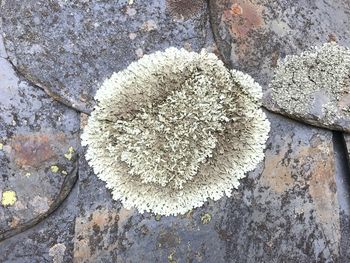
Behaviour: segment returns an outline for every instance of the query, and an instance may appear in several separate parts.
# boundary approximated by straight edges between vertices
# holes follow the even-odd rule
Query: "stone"
[[[348,134],[344,133],[343,136],[344,136],[344,140],[346,145],[347,150],[349,159],[349,166],[350,164],[350,134]]]
[[[278,59],[283,58],[287,55],[297,54],[313,46],[319,46],[328,41],[335,41],[344,46],[350,47],[350,25],[349,14],[350,8],[348,0],[338,0],[332,1],[328,0],[316,1],[300,0],[302,1],[284,0],[271,1],[265,0],[209,0],[210,19],[214,35],[219,49],[226,64],[251,75],[266,89],[273,75]]]
[[[69,263],[73,262],[73,245],[75,218],[77,210],[77,205],[78,185],[76,184],[64,202],[51,214],[39,223],[28,230],[6,239],[0,243],[0,263],[34,263],[38,262],[43,263]]]
[[[264,95],[264,104],[267,109],[313,125],[330,129],[350,132],[350,49],[340,46],[334,42],[330,42],[318,47],[305,51],[298,55],[288,56],[283,60],[279,61],[273,78],[270,83],[269,88]]]
[[[29,228],[39,222],[58,207],[70,191],[77,177],[77,153],[74,149],[78,149],[80,140],[78,136],[79,126],[79,115],[74,111],[60,104],[49,97],[41,90],[34,87],[17,75],[12,66],[2,55],[0,61],[0,189],[0,241]],[[65,158],[65,154],[69,154],[70,159]]]
[[[210,37],[206,4],[204,0],[181,1],[186,5],[182,5],[176,0],[165,0],[148,2],[142,1],[117,1],[113,0],[99,1],[83,1],[79,0],[69,1],[56,0],[52,1],[32,0],[28,1],[24,4],[19,0],[5,1],[1,4],[5,45],[10,61],[23,76],[36,85],[46,91],[49,95],[65,104],[84,112],[90,112],[94,105],[93,97],[96,90],[104,80],[114,72],[123,69],[130,63],[145,54],[171,46],[182,47],[198,51],[205,46]]]
[[[268,113],[268,117],[272,125],[270,137],[268,141],[265,160],[243,180],[239,189],[235,190],[231,198],[223,198],[216,202],[209,201],[201,207],[193,210],[182,216],[161,216],[148,213],[140,214],[135,211],[123,208],[119,202],[113,200],[110,192],[104,187],[104,183],[95,176],[85,160],[81,158],[79,168],[79,210],[76,220],[74,247],[74,262],[234,262],[262,262],[275,262],[282,258],[287,262],[308,262],[312,259],[321,262],[339,262],[345,250],[339,250],[350,234],[342,229],[339,203],[337,194],[336,165],[334,154],[332,132],[304,125],[277,115]]]

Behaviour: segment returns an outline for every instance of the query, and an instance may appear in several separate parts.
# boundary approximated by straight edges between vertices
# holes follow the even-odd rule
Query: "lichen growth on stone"
[[[211,221],[212,217],[211,214],[207,213],[206,213],[201,216],[201,220],[202,224],[207,224]]]
[[[3,150],[3,145],[4,144],[0,143],[0,150]]]
[[[238,188],[240,178],[244,177],[246,172],[251,171],[264,157],[263,151],[269,130],[269,123],[260,107],[262,93],[261,88],[251,77],[236,70],[229,71],[215,55],[203,51],[199,53],[189,52],[183,49],[170,48],[162,52],[156,52],[130,64],[128,68],[111,76],[96,93],[97,105],[89,118],[82,137],[82,145],[88,145],[86,157],[100,179],[106,182],[106,186],[111,189],[114,199],[120,200],[127,209],[135,207],[140,211],[151,211],[159,215],[183,214],[192,209],[200,206],[209,199],[217,200],[225,195],[230,196],[233,188]]]
[[[6,190],[8,191],[4,191],[2,194],[1,204],[4,206],[10,206],[14,205],[17,200],[16,192],[11,190]]]
[[[56,165],[54,165],[50,167],[51,172],[53,173],[57,173],[59,171],[59,167]]]
[[[66,159],[71,160],[73,156],[74,152],[74,149],[71,145],[68,150],[64,155]]]
[[[310,50],[303,52],[299,55],[288,56],[283,60],[278,61],[277,68],[273,79],[270,84],[273,100],[282,111],[297,118],[303,118],[303,116],[307,116],[312,119],[319,120],[326,125],[331,125],[335,123],[337,119],[343,118],[350,119],[350,113],[346,109],[350,104],[350,52],[349,48],[343,47],[334,42],[329,42],[320,47],[314,47]]]

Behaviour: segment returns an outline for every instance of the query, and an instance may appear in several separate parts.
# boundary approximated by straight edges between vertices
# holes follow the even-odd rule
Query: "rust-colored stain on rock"
[[[36,168],[41,167],[43,163],[56,157],[56,154],[53,149],[53,145],[58,141],[62,141],[64,138],[64,134],[46,134],[38,133],[36,134],[27,134],[17,135],[12,138],[10,145],[11,149],[10,156],[14,159],[16,164],[21,167],[31,167]]]
[[[264,25],[264,21],[262,15],[263,7],[254,1],[250,1],[238,0],[233,2],[229,9],[224,10],[221,20],[227,25],[230,30],[230,33],[234,35],[239,38],[245,37],[251,30],[260,28]]]

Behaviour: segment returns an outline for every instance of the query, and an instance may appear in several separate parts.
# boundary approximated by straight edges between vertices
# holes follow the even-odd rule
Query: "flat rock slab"
[[[77,185],[75,185],[67,198],[59,208],[38,224],[27,230],[17,235],[0,242],[0,263],[71,263],[73,260],[73,249],[74,229],[77,201]]]
[[[250,74],[266,89],[271,78],[278,59],[288,54],[296,54],[312,46],[318,46],[330,40],[335,40],[342,45],[350,47],[350,21],[349,17],[350,5],[348,0],[324,0],[316,1],[302,0],[298,1],[286,0],[269,1],[265,0],[209,0],[211,23],[218,47],[226,63],[230,66]]]
[[[38,222],[50,213],[59,205],[69,192],[77,177],[76,150],[79,144],[79,115],[74,111],[54,101],[41,90],[33,87],[23,80],[18,78],[11,65],[6,59],[0,57],[0,185],[0,240],[18,233]]]
[[[272,126],[265,159],[254,172],[249,173],[248,177],[242,180],[242,184],[231,198],[223,198],[217,202],[210,201],[202,207],[189,212],[182,216],[163,217],[148,213],[140,214],[133,210],[125,210],[118,201],[112,201],[110,192],[104,187],[104,183],[96,178],[84,159],[80,161],[79,194],[79,213],[76,219],[74,255],[74,262],[235,262],[276,262],[282,260],[286,262],[341,262],[340,248],[342,240],[350,239],[342,231],[340,223],[340,215],[335,176],[336,172],[331,132],[297,123],[273,114],[268,114]]]
[[[189,49],[198,50],[206,44],[208,24],[206,2],[202,0],[181,1],[175,0],[147,1],[117,1],[113,0],[99,1],[95,0],[89,1],[76,0],[72,1],[55,0],[51,1],[33,0],[25,1],[15,0],[3,2],[0,9],[2,13],[5,44],[10,59],[19,71],[29,80],[44,89],[50,95],[64,103],[85,112],[89,112],[93,107],[93,98],[95,91],[104,79],[110,76],[114,71],[118,71],[124,68],[131,62],[145,54],[171,46],[182,47]]]

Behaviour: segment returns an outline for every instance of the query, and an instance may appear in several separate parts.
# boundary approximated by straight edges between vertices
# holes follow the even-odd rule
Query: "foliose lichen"
[[[298,55],[287,56],[284,60],[279,60],[277,66],[274,77],[270,84],[271,92],[273,101],[277,103],[279,109],[291,116],[298,118],[307,117],[321,122],[325,126],[332,125],[341,118],[346,119],[350,119],[350,52],[349,48],[343,47],[334,42],[331,42],[319,47],[314,47]]]
[[[130,64],[125,70],[115,73],[105,81],[96,94],[97,105],[91,115],[82,135],[82,145],[88,145],[86,157],[100,179],[106,182],[106,187],[111,189],[114,199],[120,200],[126,208],[136,207],[140,211],[151,211],[159,215],[183,214],[192,209],[200,206],[209,199],[217,200],[225,195],[230,196],[233,189],[238,187],[240,179],[244,177],[246,172],[251,171],[265,157],[263,152],[270,127],[264,112],[260,109],[262,93],[261,87],[249,76],[236,70],[228,70],[216,56],[203,50],[199,53],[173,48],[169,48],[162,52],[156,52]]]

